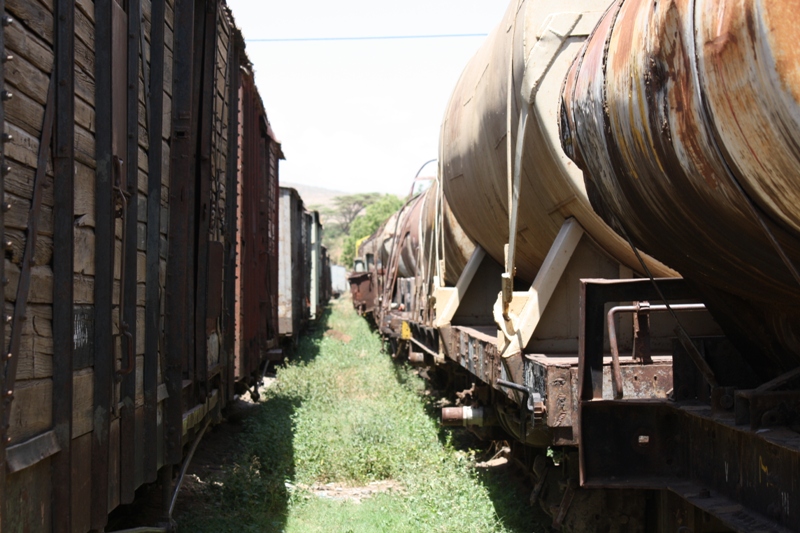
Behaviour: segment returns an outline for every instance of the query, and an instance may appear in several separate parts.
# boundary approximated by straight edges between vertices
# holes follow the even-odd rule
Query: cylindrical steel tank
[[[419,265],[417,273],[432,283],[432,277],[439,274],[435,261],[437,257],[444,260],[442,273],[444,284],[450,286],[455,285],[474,250],[476,246],[463,230],[453,214],[448,202],[438,194],[438,184],[435,184],[424,193],[422,211],[420,230],[422,237],[420,242],[421,254],[424,264]],[[440,243],[437,255],[436,248],[437,237]],[[438,235],[436,224],[437,217],[439,221]]]
[[[627,0],[613,4],[573,65],[564,85],[561,132],[564,148],[584,171],[593,205],[608,223],[621,225],[637,246],[677,269],[701,289],[713,313],[730,335],[743,341],[753,367],[768,377],[788,370],[800,363],[800,284],[791,272],[800,264],[800,66],[797,44],[800,10],[789,0],[676,0],[661,2]]]
[[[467,234],[498,262],[504,263],[504,246],[508,241],[507,112],[509,65],[513,61],[511,120],[511,146],[515,146],[519,113],[525,102],[521,93],[524,85],[527,100],[532,100],[523,147],[516,259],[517,275],[532,282],[566,217],[575,217],[591,237],[612,256],[638,272],[642,269],[628,243],[618,235],[591,209],[581,170],[562,152],[558,132],[558,109],[560,89],[571,62],[608,5],[608,0],[512,0],[503,21],[493,32],[464,70],[449,103],[441,131],[440,157],[445,195],[456,218]],[[676,272],[647,257],[652,273],[657,276],[675,276]]]
[[[404,208],[390,218],[379,232],[378,242],[383,242],[381,253],[386,265],[395,264],[388,259],[389,254],[395,254],[397,263],[396,268],[398,277],[419,277],[421,282],[430,283],[437,271],[436,258],[444,259],[445,268],[444,277],[447,284],[454,285],[474,249],[474,244],[466,235],[454,217],[446,201],[441,204],[442,213],[440,218],[438,214],[439,204],[436,184],[409,201]],[[436,250],[436,220],[438,216],[440,220],[439,230],[443,237],[438,254]]]

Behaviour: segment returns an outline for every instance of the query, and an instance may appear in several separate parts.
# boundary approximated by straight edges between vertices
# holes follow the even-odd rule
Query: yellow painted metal
[[[406,321],[402,321],[401,326],[401,337],[399,337],[403,340],[408,340],[412,338],[411,330],[408,322]]]

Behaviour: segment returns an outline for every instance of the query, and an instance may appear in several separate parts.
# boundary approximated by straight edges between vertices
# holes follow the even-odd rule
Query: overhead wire
[[[245,39],[245,43],[274,42],[320,42],[343,41],[363,41],[386,40],[402,40],[425,39],[467,38],[487,37],[488,33],[465,33],[461,34],[435,34],[413,35],[375,35],[371,36],[311,37],[283,38],[267,38]]]

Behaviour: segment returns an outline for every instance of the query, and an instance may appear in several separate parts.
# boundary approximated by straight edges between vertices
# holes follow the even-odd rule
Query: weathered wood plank
[[[8,476],[5,502],[0,502],[6,506],[3,510],[6,520],[5,524],[9,531],[15,532],[42,531],[52,531],[52,513],[42,511],[50,508],[51,491],[52,491],[50,474],[51,468],[51,459],[47,459],[29,468]]]
[[[137,354],[136,363],[136,380],[135,407],[138,408],[144,406],[143,373],[144,375],[144,358],[143,354]]]
[[[15,387],[14,400],[11,405],[10,418],[10,425],[8,433],[12,443],[16,443],[33,436],[50,428],[52,424],[52,381],[47,379],[18,382]]]
[[[31,136],[38,137],[41,135],[41,127],[44,115],[44,106],[34,100],[22,91],[16,91],[13,98],[5,103],[5,115],[7,123],[11,123],[19,127]]]
[[[95,135],[78,125],[75,126],[75,159],[80,162],[91,168],[96,168],[95,151]]]
[[[52,304],[53,273],[50,265],[38,265],[31,268],[31,285],[28,297],[28,303]],[[9,281],[4,290],[6,302],[14,302],[16,299],[16,292],[20,274],[19,267],[7,259],[5,259],[5,269],[6,276]]]
[[[53,18],[52,11],[47,9],[42,5],[38,3],[24,0],[6,0],[5,6],[7,11],[11,14],[30,31],[48,44],[52,46],[53,42]]]
[[[28,215],[30,203],[28,200],[14,196],[9,193],[6,198],[11,204],[11,208],[5,215],[5,224],[7,228],[12,228],[26,230],[28,221]],[[40,210],[39,235],[52,236],[52,206],[42,205]]]
[[[10,228],[5,231],[6,240],[11,243],[11,248],[6,250],[6,256],[15,264],[20,265],[22,261],[26,239],[26,235],[24,231],[17,229]],[[34,263],[40,265],[50,263],[53,251],[52,249],[53,243],[52,238],[45,236],[39,236],[37,239],[34,254]]]
[[[95,227],[95,174],[93,170],[82,164],[76,162],[75,189],[75,227]]]
[[[73,373],[73,417],[72,438],[74,439],[91,432],[93,427],[92,414],[93,404],[94,374],[92,368],[87,368]]]
[[[144,355],[145,351],[144,350],[145,329],[144,325],[145,315],[145,310],[143,306],[137,306],[136,309],[136,356]],[[141,375],[137,372],[137,380],[141,379]]]
[[[76,6],[81,13],[88,18],[93,25],[95,20],[94,15],[94,2],[91,0],[76,0]]]
[[[76,305],[73,297],[74,326],[73,345],[74,352],[73,355],[73,370],[76,371],[87,369],[93,365],[94,359],[94,308],[90,305]],[[73,279],[73,289],[77,283],[84,276],[75,276]]]
[[[95,272],[94,258],[95,252],[95,236],[94,232],[91,228],[81,227],[75,227],[74,232],[75,251],[74,260],[74,272],[93,276]]]
[[[92,52],[92,57],[94,50],[94,22],[80,9],[76,9],[75,22],[75,33],[77,40],[81,42],[86,51]],[[87,69],[89,72],[93,71],[93,65],[94,57],[88,60],[91,61],[92,69]]]
[[[94,305],[94,279],[92,276],[76,275],[73,282],[74,284],[73,291],[74,289],[74,305]]]
[[[95,134],[95,114],[94,109],[80,98],[76,98],[75,105],[75,122],[91,134]]]
[[[18,91],[23,92],[31,98],[43,106],[45,104],[47,93],[49,86],[49,75],[30,63],[26,58],[17,56],[13,61],[7,62],[4,66],[4,70],[5,82]]]
[[[10,447],[6,450],[8,471],[12,474],[31,467],[37,463],[48,458],[61,451],[55,432],[51,430],[36,436]]]
[[[120,504],[120,420],[118,419],[111,421],[108,442],[109,449],[108,474],[108,512],[110,512]],[[118,393],[113,396],[118,399]]]
[[[5,177],[5,186],[6,192],[11,194],[15,197],[25,199],[25,205],[30,206],[30,201],[33,190],[33,180],[36,170],[11,159],[6,159],[6,162],[11,169]],[[52,206],[53,204],[53,187],[42,190],[42,204]],[[14,198],[6,200],[12,201]]]
[[[95,101],[95,83],[92,75],[76,65],[75,70],[75,91],[78,96],[90,106],[93,106]]]
[[[31,168],[37,168],[38,163],[37,161],[38,157],[39,141],[38,136],[32,135],[25,131],[15,124],[7,123],[5,126],[6,132],[13,136],[13,140],[5,144],[5,149],[6,157],[10,158]],[[48,161],[47,175],[52,176],[52,166]]]
[[[52,69],[54,58],[52,50],[47,44],[19,24],[13,24],[4,29],[5,45],[8,51],[12,52],[17,58],[23,58],[48,76]]]
[[[74,439],[72,443],[72,478],[71,482],[72,512],[72,533],[83,533],[91,528],[91,471],[92,453],[91,432]]]
[[[20,347],[17,355],[18,359],[17,380],[22,381],[52,377],[52,358],[54,353],[52,327],[52,308],[48,305],[28,305],[26,309],[26,319],[22,326]],[[8,303],[5,310],[6,314],[12,314],[14,305]],[[6,347],[10,341],[10,331],[6,330],[4,340]]]
[[[137,262],[136,279],[140,282],[144,282],[146,279],[146,254],[143,252],[137,252]]]

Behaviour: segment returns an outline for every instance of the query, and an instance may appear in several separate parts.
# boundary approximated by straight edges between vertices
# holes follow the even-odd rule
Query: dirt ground
[[[240,436],[245,427],[245,420],[257,410],[259,405],[251,400],[249,393],[245,393],[238,399],[227,406],[225,420],[221,423],[211,427],[203,437],[189,466],[176,503],[176,515],[185,506],[191,505],[195,493],[202,489],[205,484],[214,482],[222,476],[226,469],[230,468],[242,450],[242,443]],[[276,380],[273,376],[266,376],[261,390],[273,385]]]

